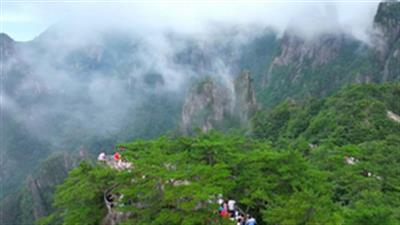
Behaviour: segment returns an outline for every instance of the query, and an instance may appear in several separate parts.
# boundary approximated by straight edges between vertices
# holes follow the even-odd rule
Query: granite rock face
[[[6,224],[31,224],[38,219],[52,212],[52,196],[57,185],[61,184],[68,175],[68,171],[77,166],[79,158],[65,153],[56,154],[43,162],[42,163],[40,168],[36,171],[34,175],[29,175],[21,191],[8,195],[1,203],[2,209],[0,213],[0,220]]]
[[[257,108],[257,104],[254,90],[252,86],[252,80],[249,72],[242,72],[239,76],[234,79],[231,84],[224,84],[216,80],[209,77],[193,86],[185,101],[182,111],[181,130],[184,133],[191,133],[194,129],[199,128],[203,131],[206,132],[210,130],[219,128],[224,129],[228,129],[234,127],[242,127],[247,125],[250,118],[255,112]]]
[[[382,81],[384,82],[392,80],[400,80],[399,76],[400,72],[400,3],[397,1],[380,2],[377,13],[374,19],[374,27],[377,32],[375,35],[375,40],[377,43],[378,49],[377,49],[380,54],[380,59],[382,62],[383,67],[382,72]]]

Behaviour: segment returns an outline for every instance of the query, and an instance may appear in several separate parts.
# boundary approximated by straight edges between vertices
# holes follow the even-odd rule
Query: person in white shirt
[[[231,217],[235,217],[235,207],[236,201],[231,199],[231,200],[228,201],[228,210],[230,214]]]
[[[98,159],[97,157],[98,161],[106,161],[106,154],[103,152],[101,152],[98,157]]]

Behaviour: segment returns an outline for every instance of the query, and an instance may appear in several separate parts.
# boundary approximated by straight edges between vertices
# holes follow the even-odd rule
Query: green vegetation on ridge
[[[373,84],[353,85],[346,88],[330,97],[321,100],[313,99],[303,102],[297,102],[289,100],[282,103],[270,111],[259,112],[253,119],[254,135],[259,138],[265,138],[276,143],[282,143],[290,141],[301,140],[305,139],[314,144],[326,143],[328,142],[339,146],[347,144],[357,144],[368,141],[381,140],[390,135],[395,135],[400,133],[400,125],[387,116],[388,112],[392,112],[396,114],[400,114],[400,83],[379,85]]]
[[[127,149],[123,153],[123,159],[133,163],[131,170],[117,171],[103,165],[94,166],[85,163],[71,172],[65,183],[58,188],[55,199],[56,212],[42,220],[40,224],[100,224],[107,214],[107,208],[103,201],[104,191],[114,186],[113,192],[122,194],[117,210],[132,213],[122,224],[232,224],[229,220],[221,219],[217,212],[218,207],[215,201],[218,194],[235,199],[243,210],[255,216],[259,224],[303,225],[314,224],[360,225],[394,225],[400,223],[400,163],[400,123],[388,117],[387,111],[399,114],[400,84],[357,85],[349,87],[326,99],[300,103],[289,101],[283,103],[271,111],[258,114],[253,121],[255,137],[244,137],[240,135],[225,135],[217,132],[201,133],[191,137],[161,138],[149,141],[139,141],[119,145]],[[353,164],[346,161],[353,156]]]

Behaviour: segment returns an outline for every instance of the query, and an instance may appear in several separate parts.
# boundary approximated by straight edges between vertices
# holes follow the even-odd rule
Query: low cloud
[[[150,35],[168,29],[181,32],[194,33],[210,29],[210,24],[219,23],[237,25],[260,24],[264,26],[270,26],[282,32],[289,26],[294,26],[307,36],[313,35],[322,32],[340,29],[350,33],[361,39],[365,39],[365,34],[370,28],[378,3],[375,1],[359,3],[351,2],[331,2],[327,3],[319,2],[298,2],[292,1],[288,2],[268,1],[212,1],[208,0],[198,1],[172,1],[153,0],[149,1],[103,2],[93,3],[83,2],[65,3],[4,3],[5,18],[3,18],[5,32],[10,31],[17,39],[26,40],[30,39],[49,26],[53,24],[67,21],[77,27],[82,27],[81,33],[88,29],[118,27],[127,30],[132,30]],[[36,34],[27,34],[23,31],[29,22],[38,29]],[[8,18],[14,18],[11,22]]]
[[[147,101],[152,101],[154,96],[162,97],[173,96],[179,98],[175,107],[179,107],[191,82],[200,76],[209,75],[216,76],[232,90],[232,79],[239,71],[237,64],[243,46],[264,32],[265,27],[271,27],[278,35],[282,35],[288,28],[295,29],[297,34],[305,38],[311,38],[322,33],[346,32],[367,43],[368,31],[372,25],[372,21],[377,3],[354,4],[350,3],[323,3],[231,2],[221,1],[191,2],[175,1],[169,2],[152,1],[131,3],[30,3],[5,3],[6,17],[1,18],[5,23],[5,31],[9,31],[17,37],[26,40],[37,34],[27,34],[21,31],[31,22],[42,29],[50,25],[48,30],[32,41],[21,44],[20,56],[27,69],[18,84],[13,90],[5,95],[6,100],[2,107],[11,112],[16,120],[22,121],[31,132],[44,139],[62,142],[63,136],[81,136],[116,134],[127,126],[135,126],[134,121],[139,115],[143,115],[143,104]],[[16,72],[10,69],[9,75]]]

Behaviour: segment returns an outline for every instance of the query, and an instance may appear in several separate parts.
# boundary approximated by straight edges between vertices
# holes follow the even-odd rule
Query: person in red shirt
[[[114,156],[114,160],[117,161],[121,159],[121,156],[119,152],[115,152],[113,158]]]

